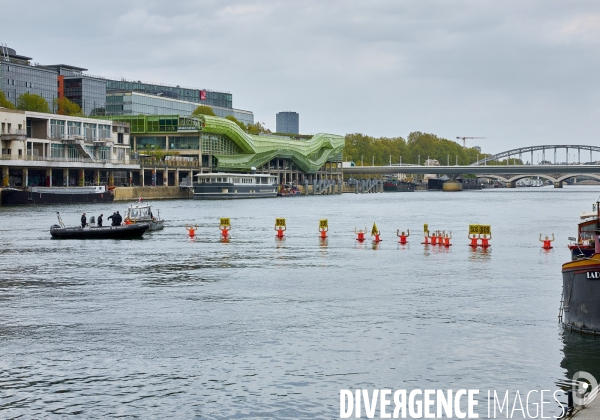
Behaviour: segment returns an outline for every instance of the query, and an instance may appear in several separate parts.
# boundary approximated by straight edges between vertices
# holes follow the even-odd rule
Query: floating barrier
[[[376,223],[374,223],[372,229],[371,236],[374,236],[373,242],[378,243],[382,241],[382,239],[380,239],[380,235],[381,233],[377,228]]]
[[[228,218],[220,218],[220,223],[219,228],[221,231],[221,235],[223,240],[229,239],[229,232],[231,228],[230,223],[230,219]]]
[[[194,236],[195,238],[195,233],[198,227],[197,223],[195,226],[188,226],[186,223],[186,229],[188,232],[189,237],[193,238]]]
[[[483,237],[481,239],[481,247],[484,248],[488,248],[490,246],[489,241],[491,239],[491,235],[489,239],[488,240],[487,235],[483,235]]]
[[[444,234],[443,240],[443,244],[445,247],[449,247],[453,245],[450,242],[450,241],[452,238],[452,233],[450,230],[449,234]]]
[[[366,230],[366,226],[365,229],[356,231],[356,227],[355,230],[355,234],[357,234],[357,236],[356,240],[361,243],[365,241],[365,235],[367,228]]]
[[[468,245],[474,248],[480,246],[483,248],[487,248],[491,246],[489,242],[492,238],[490,225],[473,225],[469,225],[469,232],[468,236],[471,241],[472,242]],[[480,244],[477,243],[478,240],[482,240]]]
[[[280,240],[284,239],[284,232],[286,229],[286,219],[284,218],[276,218],[275,223],[276,238]]]
[[[326,219],[321,219],[319,222],[319,230],[320,234],[319,238],[323,240],[327,238],[328,226],[328,220]]]
[[[545,236],[545,239],[542,239],[542,234],[540,234],[539,241],[543,243],[543,244],[542,248],[546,250],[552,249],[552,242],[555,240],[554,235],[552,232],[552,239],[550,240],[548,236]]]
[[[399,243],[402,244],[406,244],[408,243],[407,239],[410,235],[410,231],[408,228],[406,233],[403,231],[400,235],[400,231],[398,229],[397,231],[397,235],[399,238]]]
[[[435,245],[437,244],[437,240],[438,238],[436,233],[434,232],[435,233],[431,236],[429,236],[431,245]]]

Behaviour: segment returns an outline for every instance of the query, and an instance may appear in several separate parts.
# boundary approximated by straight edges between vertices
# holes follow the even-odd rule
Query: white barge
[[[195,176],[196,180],[193,184],[193,198],[203,200],[232,199],[255,198],[269,198],[277,196],[278,183],[277,185],[278,176],[268,174],[208,173],[206,174],[199,174]]]

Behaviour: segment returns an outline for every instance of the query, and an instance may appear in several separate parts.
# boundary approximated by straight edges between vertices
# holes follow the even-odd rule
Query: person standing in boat
[[[98,227],[102,227],[103,219],[103,214],[101,214],[98,218],[98,219],[97,223]]]
[[[81,227],[84,228],[86,226],[87,222],[86,213],[84,212],[81,217]]]
[[[122,222],[122,218],[118,211],[117,211],[110,216],[106,219],[112,219],[112,226],[120,226]]]

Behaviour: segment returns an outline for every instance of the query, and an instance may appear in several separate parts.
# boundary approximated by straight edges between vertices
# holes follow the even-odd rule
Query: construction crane
[[[463,148],[466,149],[466,139],[486,139],[486,137],[474,137],[464,136],[462,137],[455,137],[458,139],[462,139],[463,143]]]

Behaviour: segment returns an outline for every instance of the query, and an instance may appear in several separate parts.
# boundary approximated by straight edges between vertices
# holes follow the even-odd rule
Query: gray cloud
[[[109,1],[91,3],[70,1],[46,2],[0,2],[4,15],[22,16],[3,23],[3,42],[43,63],[65,62],[89,68],[91,73],[232,91],[236,107],[253,110],[257,119],[274,128],[275,112],[292,109],[301,113],[301,131],[309,133],[322,131],[338,133],[361,132],[378,136],[405,136],[412,130],[428,131],[450,138],[460,135],[488,136],[481,144],[488,151],[541,143],[595,143],[600,121],[597,80],[600,40],[600,3],[593,1],[534,0],[501,2],[488,0],[378,1],[192,1]]]

